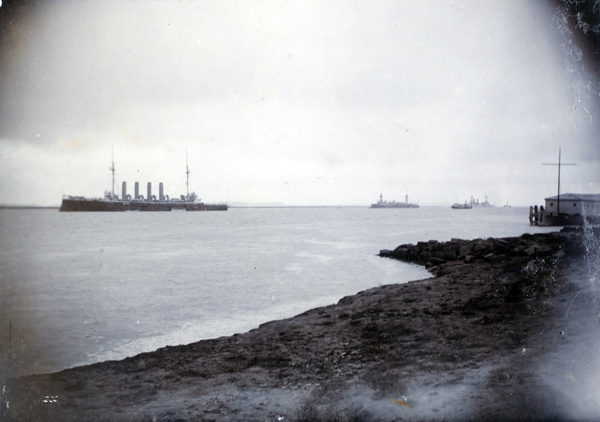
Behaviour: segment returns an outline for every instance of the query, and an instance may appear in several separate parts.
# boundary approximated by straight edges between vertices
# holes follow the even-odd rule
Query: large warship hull
[[[113,212],[136,211],[148,212],[153,211],[227,211],[228,207],[226,204],[209,204],[184,201],[158,201],[136,200],[126,201],[120,200],[98,199],[92,199],[80,197],[64,197],[59,211],[68,212]]]

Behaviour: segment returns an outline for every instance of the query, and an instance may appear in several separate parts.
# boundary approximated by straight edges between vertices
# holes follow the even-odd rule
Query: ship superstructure
[[[492,205],[488,202],[487,195],[485,197],[485,201],[480,203],[479,198],[476,199],[471,196],[470,203],[471,207],[474,208],[489,208],[494,206]]]

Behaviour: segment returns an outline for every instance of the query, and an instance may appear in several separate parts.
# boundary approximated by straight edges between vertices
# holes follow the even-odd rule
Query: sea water
[[[376,256],[380,250],[420,241],[501,237],[558,230],[529,226],[527,208],[484,208],[468,210],[453,210],[448,207],[423,207],[416,209],[370,209],[366,207],[286,207],[282,208],[231,208],[225,212],[190,212],[62,213],[52,209],[0,209],[0,358],[18,374],[55,371],[78,365],[123,358],[169,345],[185,344],[204,339],[245,332],[271,320],[291,317],[312,308],[336,303],[340,298],[376,286],[425,278],[431,276],[424,268]]]

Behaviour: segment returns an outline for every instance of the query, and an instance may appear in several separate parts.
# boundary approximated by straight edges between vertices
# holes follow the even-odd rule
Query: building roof
[[[574,200],[585,201],[600,202],[600,194],[581,194],[565,193],[560,195],[560,200],[565,200],[569,201]],[[545,200],[557,200],[559,196],[546,197]]]

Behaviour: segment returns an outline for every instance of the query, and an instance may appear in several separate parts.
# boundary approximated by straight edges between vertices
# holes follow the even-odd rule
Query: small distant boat
[[[504,204],[504,208],[513,208],[509,205],[508,200],[505,206]]]
[[[451,206],[452,209],[472,209],[472,208],[471,204],[467,203],[467,201],[463,204],[456,203]]]
[[[378,208],[376,209],[383,208],[419,208],[419,204],[409,203],[408,200],[408,195],[405,196],[405,202],[387,201],[383,200],[383,196],[381,192],[379,200],[377,203],[371,204],[370,208]]]

